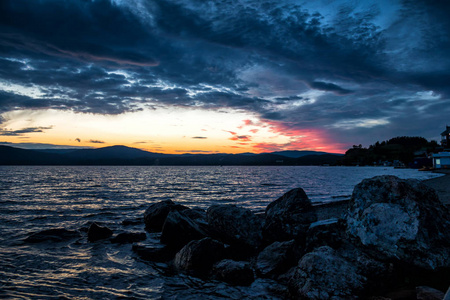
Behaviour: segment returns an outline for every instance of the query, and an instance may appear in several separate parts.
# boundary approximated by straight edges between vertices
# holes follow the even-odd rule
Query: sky
[[[417,0],[391,1],[290,0],[0,0],[0,144],[29,148],[100,147],[122,145],[163,153],[217,153],[268,152],[282,150],[312,150],[342,153],[353,145],[368,145],[398,136],[419,136],[440,141],[440,134],[450,122],[450,1]]]

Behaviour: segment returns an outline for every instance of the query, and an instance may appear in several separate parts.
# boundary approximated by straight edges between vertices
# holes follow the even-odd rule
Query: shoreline
[[[424,183],[428,186],[436,190],[437,193],[440,200],[443,204],[449,208],[450,208],[450,169],[445,169],[441,170],[435,170],[432,172],[437,173],[443,174],[445,175],[440,177],[424,180],[423,183]]]
[[[445,169],[441,170],[434,170],[431,172],[436,173],[443,174],[445,175],[440,177],[422,180],[423,183],[432,188],[437,192],[439,199],[446,207],[450,209],[450,169]],[[322,203],[313,204],[316,208],[316,212],[318,216],[318,220],[325,220],[335,218],[341,218],[345,213],[347,209],[350,199],[343,199],[337,201]]]

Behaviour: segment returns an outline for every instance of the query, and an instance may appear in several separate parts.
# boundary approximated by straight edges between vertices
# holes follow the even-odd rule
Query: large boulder
[[[296,238],[302,238],[308,229],[310,224],[317,221],[317,216],[311,202],[302,188],[296,188],[286,193],[281,197],[268,205],[265,211],[264,237],[269,241],[281,241],[290,240]]]
[[[48,241],[59,242],[66,241],[75,238],[80,237],[80,233],[78,231],[74,231],[68,230],[64,228],[56,228],[54,229],[49,229],[34,233],[27,237],[24,241],[30,243],[35,243]]]
[[[302,299],[354,299],[358,293],[362,290],[366,278],[358,274],[356,267],[340,256],[331,248],[327,246],[323,246],[303,256],[300,260],[293,276],[289,282],[289,288],[294,295]]]
[[[212,234],[225,243],[240,247],[251,252],[257,249],[261,245],[262,239],[262,220],[251,211],[250,210],[232,205],[212,205],[207,211],[207,220]]]
[[[248,286],[252,284],[254,280],[254,275],[253,271],[248,262],[240,261],[234,261],[229,259],[225,259],[217,263],[213,267],[213,271],[217,278],[232,285],[243,286]]]
[[[354,188],[347,215],[347,233],[358,240],[369,249],[374,250],[376,255],[388,259],[399,260],[404,263],[432,270],[444,267],[450,267],[450,217],[448,209],[440,202],[434,190],[417,180],[410,179],[404,180],[394,176],[378,176],[373,178],[364,180]]]
[[[162,228],[168,214],[172,211],[179,211],[184,210],[189,208],[177,204],[170,200],[160,201],[161,202],[154,203],[149,206],[144,213],[144,217],[145,227],[147,231],[156,232],[161,232]]]
[[[195,222],[188,217],[182,212],[175,211],[171,211],[168,215],[163,226],[161,236],[161,242],[165,244],[174,248],[180,249],[189,242],[193,240],[198,240],[204,238],[206,235]]]
[[[262,277],[270,277],[274,275],[278,275],[288,270],[289,268],[294,266],[298,262],[295,259],[294,248],[296,244],[294,240],[289,241],[281,242],[275,242],[270,245],[260,252],[257,258],[256,263],[256,270],[258,274]]]
[[[113,231],[107,227],[105,226],[106,227],[101,226],[94,222],[90,226],[87,233],[89,242],[93,242],[111,237],[113,235]]]
[[[203,239],[190,242],[185,246],[175,255],[174,266],[179,270],[198,276],[204,276],[209,272],[213,264],[223,258],[225,249],[223,244],[210,238],[203,238]]]

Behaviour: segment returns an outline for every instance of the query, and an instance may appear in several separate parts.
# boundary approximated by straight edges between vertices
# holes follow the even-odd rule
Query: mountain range
[[[233,154],[166,154],[150,152],[134,148],[123,146],[115,146],[92,149],[42,149],[36,150],[24,149],[0,145],[0,165],[325,165],[334,165],[343,156],[339,154],[311,151],[282,151],[267,153],[255,154],[251,153]]]

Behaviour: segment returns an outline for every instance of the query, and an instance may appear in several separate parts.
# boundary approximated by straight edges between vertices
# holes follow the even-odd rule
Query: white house
[[[441,153],[433,154],[433,167],[437,169],[444,168],[449,168],[450,170],[450,152],[439,152]]]

